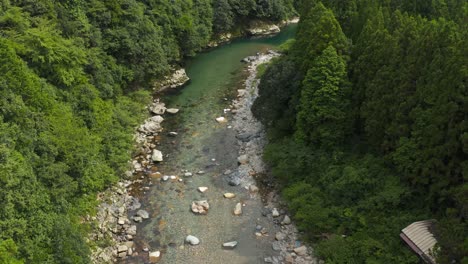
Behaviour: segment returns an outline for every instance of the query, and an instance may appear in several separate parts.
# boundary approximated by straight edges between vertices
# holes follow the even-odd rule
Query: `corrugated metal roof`
[[[437,241],[430,229],[434,222],[433,220],[426,220],[422,221],[414,222],[402,230],[402,233],[408,238],[424,253],[425,257],[429,258],[432,262],[436,264],[435,259],[432,255],[432,250],[437,242]]]

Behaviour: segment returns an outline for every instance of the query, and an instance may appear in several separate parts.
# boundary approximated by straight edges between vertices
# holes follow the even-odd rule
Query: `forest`
[[[83,224],[84,215],[92,215],[97,203],[96,194],[115,183],[123,174],[132,155],[134,130],[147,114],[145,107],[151,99],[151,83],[169,73],[171,68],[202,49],[220,33],[238,30],[250,20],[277,22],[296,15],[292,0],[89,0],[69,0],[63,1],[41,0],[0,0],[0,263],[89,263],[89,253],[93,243],[86,243],[86,236],[90,226]]]
[[[415,221],[433,219],[437,221],[434,229],[438,242],[434,250],[438,263],[468,263],[468,151],[467,94],[468,60],[467,26],[468,2],[460,0],[407,1],[397,0],[352,0],[348,1],[326,0],[303,0],[298,10],[301,18],[295,40],[283,47],[285,54],[269,66],[261,79],[260,94],[253,107],[254,114],[266,125],[269,141],[265,155],[300,230],[313,245],[315,253],[327,263],[420,263],[417,256],[399,239],[400,230]]]

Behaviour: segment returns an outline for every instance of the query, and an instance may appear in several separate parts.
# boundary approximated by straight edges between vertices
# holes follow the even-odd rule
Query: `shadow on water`
[[[251,198],[242,188],[229,186],[222,175],[226,169],[235,169],[237,165],[238,146],[235,137],[235,132],[227,127],[229,124],[218,124],[214,118],[224,115],[230,120],[231,116],[223,114],[223,108],[230,108],[230,103],[245,80],[245,65],[240,62],[242,58],[276,47],[295,35],[295,25],[286,27],[279,35],[264,38],[235,40],[231,43],[198,55],[187,62],[187,73],[191,79],[190,83],[181,89],[170,90],[159,95],[168,107],[181,109],[177,115],[165,115],[164,127],[165,131],[161,133],[159,149],[165,154],[165,161],[151,171],[162,173],[145,182],[146,190],[138,195],[144,209],[150,213],[151,218],[138,225],[138,233],[134,239],[138,256],[128,258],[120,263],[146,263],[149,255],[141,250],[145,247],[163,252],[159,263],[262,263],[265,256],[275,255],[271,248],[271,240],[255,238],[254,229],[257,224],[267,227],[272,224],[262,220],[261,211],[263,206],[259,197]],[[190,212],[191,201],[206,199],[210,204],[210,210],[207,215],[197,216]],[[192,247],[184,244],[184,238],[191,233],[201,239],[200,245]],[[233,216],[232,211],[237,202],[246,203],[242,217]],[[221,244],[236,239],[240,244],[233,250],[223,250]],[[164,182],[160,180],[161,175],[175,175],[181,178],[183,183],[176,180]],[[222,196],[225,191],[239,194],[235,199],[226,199]],[[196,190],[201,186],[208,186],[208,191],[202,194]],[[183,177],[184,170],[194,173],[192,177]],[[170,137],[166,134],[171,131],[179,133],[176,137]],[[204,174],[195,174],[203,170]]]

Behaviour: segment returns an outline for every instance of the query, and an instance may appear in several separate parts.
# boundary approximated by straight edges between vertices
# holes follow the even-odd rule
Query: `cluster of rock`
[[[244,34],[250,36],[255,36],[270,35],[278,33],[281,31],[281,27],[291,24],[299,23],[299,19],[300,18],[296,17],[288,20],[281,21],[278,25],[259,21],[251,22],[250,26],[245,30]],[[230,33],[223,33],[216,36],[214,40],[210,41],[207,45],[207,48],[213,48],[217,47],[222,44],[230,42],[233,38],[237,37],[241,37],[243,35],[238,35],[236,36]]]
[[[274,24],[272,25],[266,25],[259,27],[255,27],[247,29],[248,34],[252,36],[266,35],[275,34],[279,33],[281,31],[279,26]]]
[[[89,220],[98,222],[97,228],[89,235],[89,239],[96,242],[101,241],[109,241],[112,245],[105,248],[98,248],[93,252],[91,257],[93,263],[111,263],[115,262],[117,258],[125,257],[129,255],[133,255],[135,250],[133,240],[137,230],[136,222],[140,222],[149,218],[148,212],[139,209],[141,205],[138,199],[128,194],[132,181],[126,180],[118,183],[118,185],[99,195],[98,199],[103,201],[98,207],[96,216],[90,218]],[[127,217],[129,212],[137,210],[135,216],[130,219]]]
[[[234,172],[228,172],[227,177],[229,184],[234,185],[241,185],[249,189],[249,193],[255,193],[259,191],[255,185],[253,176],[262,173],[266,173],[266,168],[262,159],[262,155],[266,140],[263,127],[259,121],[254,118],[251,111],[251,107],[258,94],[257,66],[262,63],[266,63],[273,58],[280,55],[270,50],[267,54],[259,54],[247,57],[244,61],[251,64],[248,67],[249,75],[245,84],[245,89],[238,90],[238,98],[232,103],[233,110],[231,111],[234,115],[232,125],[236,132],[239,145],[238,169]],[[280,231],[273,235],[275,240],[272,243],[272,249],[279,254],[276,256],[269,256],[264,259],[265,263],[296,263],[300,264],[311,263],[319,263],[320,261],[313,257],[311,249],[306,246],[299,243],[298,232],[285,210],[281,209],[279,196],[273,191],[265,195],[264,200],[267,204],[261,214],[274,224]],[[265,228],[261,226],[256,226],[255,235],[267,239],[271,238]]]
[[[155,91],[162,91],[169,88],[176,88],[182,86],[187,83],[190,79],[186,73],[185,69],[181,68],[182,69],[175,70],[171,75],[167,76],[161,81],[156,82],[153,87]]]
[[[119,258],[124,258],[128,256],[134,256],[142,253],[147,255],[151,263],[157,262],[161,256],[161,251],[156,251],[150,252],[147,247],[141,252],[136,252],[134,246],[133,239],[137,232],[137,226],[136,224],[150,218],[149,212],[141,209],[141,204],[137,198],[133,197],[129,194],[133,187],[143,182],[144,175],[151,175],[150,170],[154,163],[162,162],[164,158],[163,154],[160,150],[156,149],[157,145],[156,136],[163,131],[161,124],[165,119],[161,116],[167,113],[172,114],[176,114],[180,110],[175,108],[166,108],[165,104],[156,99],[148,107],[149,112],[154,115],[145,120],[145,122],[136,129],[135,139],[136,143],[136,153],[131,162],[132,169],[126,172],[125,176],[128,180],[121,181],[115,186],[104,192],[99,195],[99,199],[103,201],[98,207],[96,216],[88,218],[88,220],[97,222],[97,228],[90,234],[89,239],[96,242],[102,241],[107,243],[100,242],[100,244],[108,244],[111,246],[103,247],[97,247],[92,253],[91,259],[93,263],[114,263]],[[144,172],[140,178],[130,180],[134,174],[140,172]],[[176,75],[180,77],[185,74],[180,72]],[[150,187],[141,187],[140,190],[146,190]],[[172,132],[171,136],[176,136],[178,133]]]

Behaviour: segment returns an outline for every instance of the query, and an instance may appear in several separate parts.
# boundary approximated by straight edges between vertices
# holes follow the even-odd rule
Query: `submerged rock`
[[[142,218],[143,219],[148,219],[149,217],[149,213],[147,211],[143,210],[138,210],[136,214],[138,216]]]
[[[196,213],[197,214],[207,214],[209,209],[209,205],[207,201],[208,200],[201,200],[199,201],[193,201],[191,207],[192,212]]]

